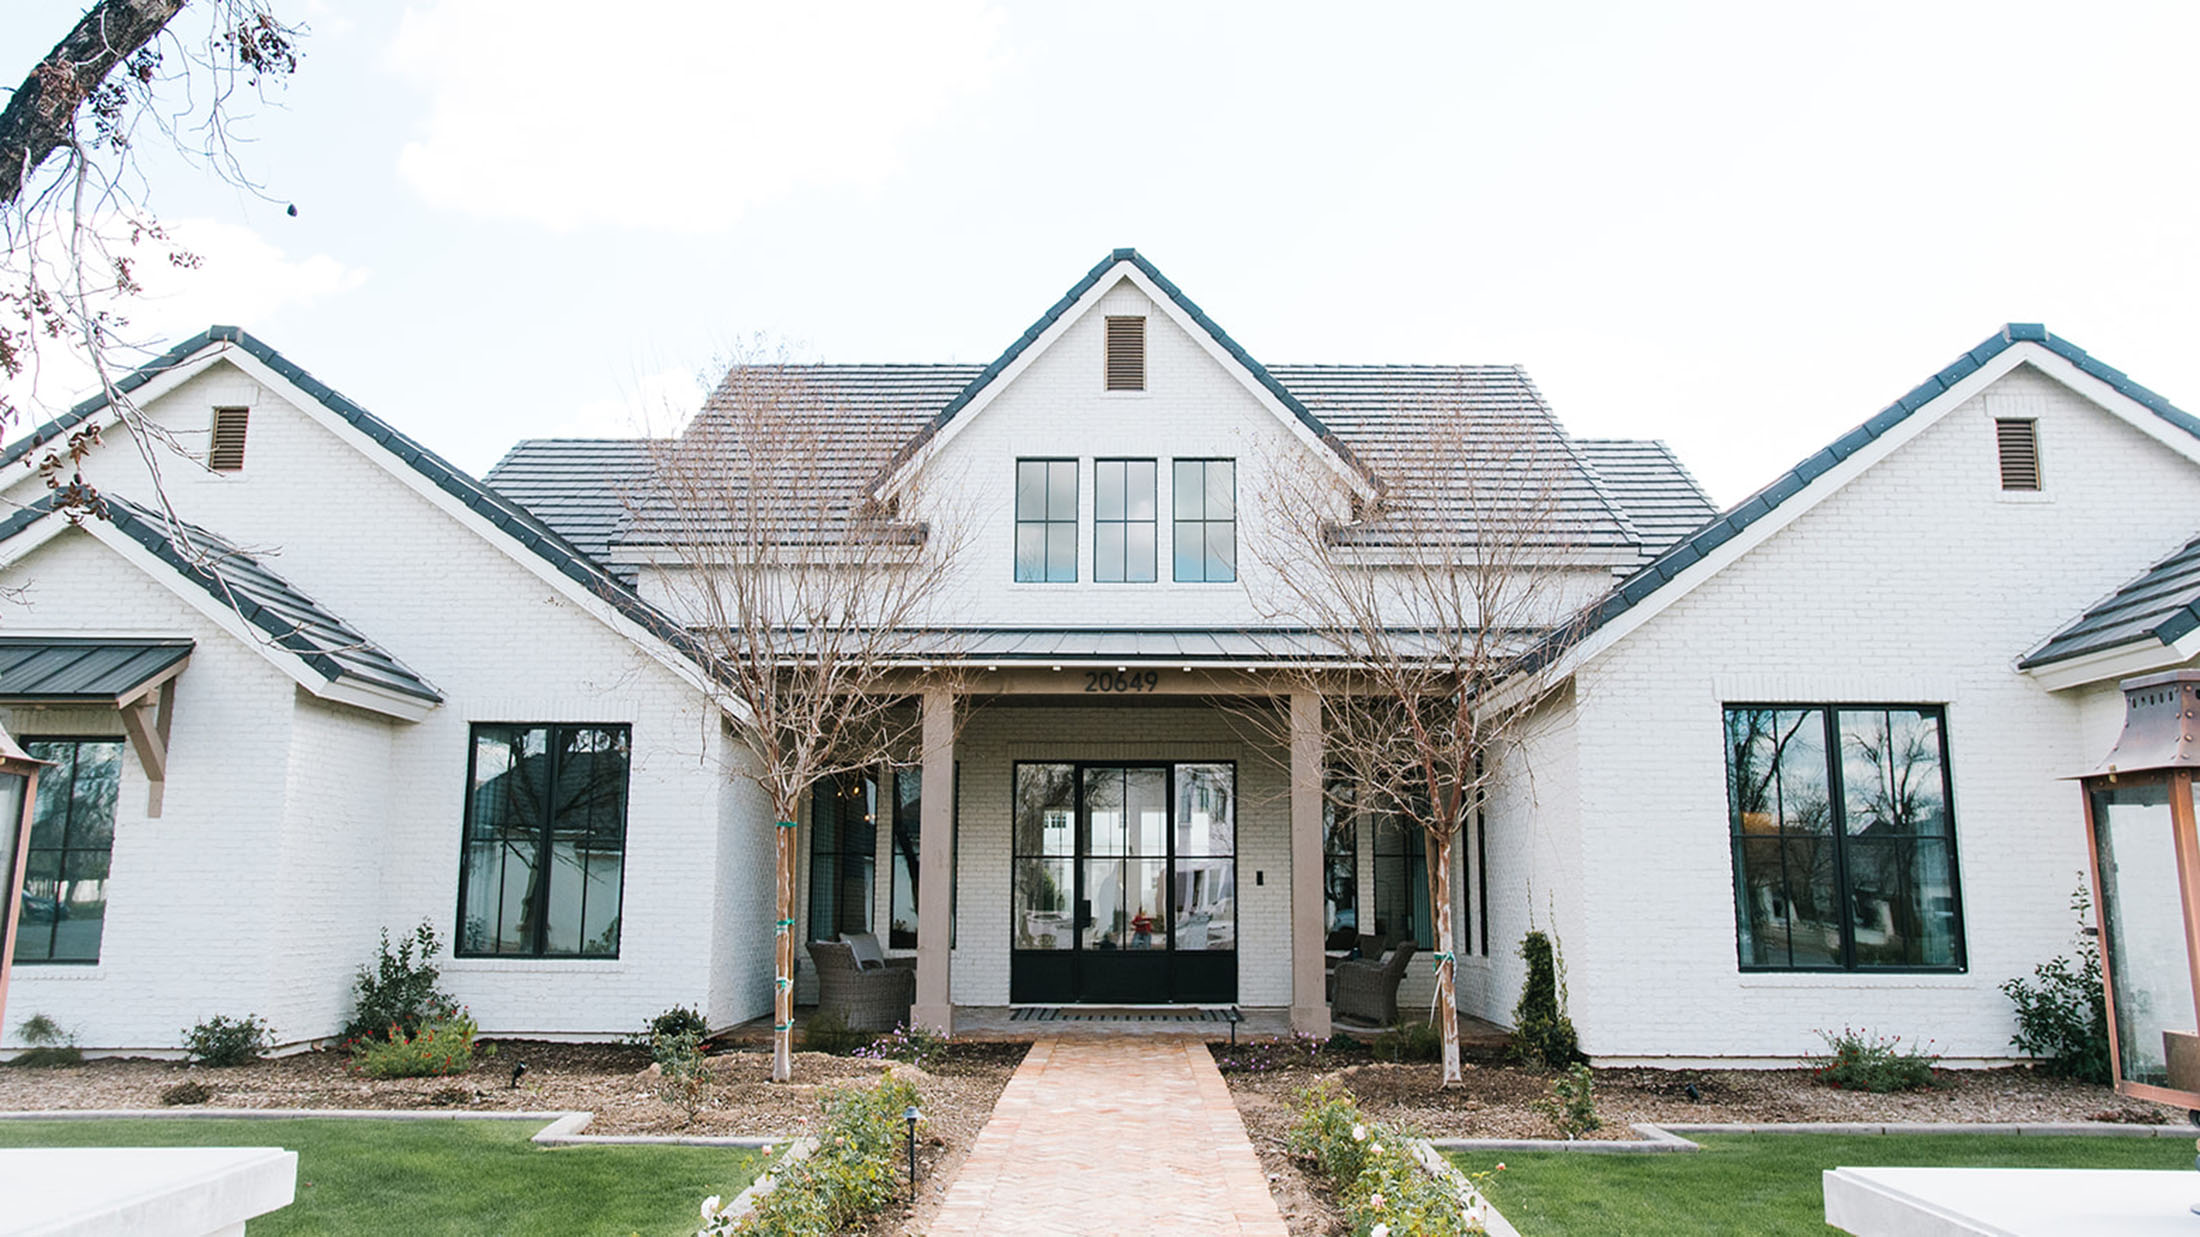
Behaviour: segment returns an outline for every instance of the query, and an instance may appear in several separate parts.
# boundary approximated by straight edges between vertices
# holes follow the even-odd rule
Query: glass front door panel
[[[2155,1086],[2178,1085],[2170,1076],[2165,1033],[2194,1031],[2195,1015],[2167,785],[2158,783],[2095,789],[2092,804],[2097,866],[2112,983],[2120,1081]]]

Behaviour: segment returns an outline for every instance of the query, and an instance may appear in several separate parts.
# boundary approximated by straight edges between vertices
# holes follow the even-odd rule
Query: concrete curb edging
[[[1408,1145],[1416,1161],[1428,1172],[1449,1188],[1480,1220],[1488,1237],[1522,1237],[1519,1233],[1458,1169],[1442,1156],[1429,1140],[1415,1138]]]
[[[426,1121],[445,1120],[541,1121],[547,1124],[529,1140],[540,1146],[665,1145],[760,1149],[809,1140],[782,1136],[590,1135],[579,1133],[594,1120],[590,1111],[364,1110],[327,1109],[193,1108],[21,1111],[0,1112],[0,1121],[134,1119],[318,1119]]]
[[[1556,1151],[1615,1154],[1700,1151],[1702,1146],[1685,1136],[1689,1134],[1826,1134],[1849,1135],[1921,1134],[1988,1134],[2008,1136],[2055,1136],[2149,1138],[2188,1138],[2200,1136],[2200,1129],[2178,1125],[2134,1125],[2104,1122],[1975,1123],[1929,1122],[1693,1123],[1662,1124],[1642,1122],[1630,1126],[1641,1138],[1625,1140],[1490,1139],[1430,1139],[1425,1142],[1436,1151]]]
[[[754,1181],[719,1212],[720,1217],[737,1220],[755,1209],[764,1197],[778,1186],[780,1172],[808,1157],[819,1145],[815,1138],[804,1136],[787,1144],[785,1152],[769,1170],[760,1174]]]

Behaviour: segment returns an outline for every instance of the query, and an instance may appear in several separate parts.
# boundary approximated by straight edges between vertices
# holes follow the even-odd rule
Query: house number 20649
[[[1157,672],[1129,673],[1120,671],[1112,673],[1087,671],[1084,692],[1091,693],[1151,692],[1157,689],[1159,677]]]

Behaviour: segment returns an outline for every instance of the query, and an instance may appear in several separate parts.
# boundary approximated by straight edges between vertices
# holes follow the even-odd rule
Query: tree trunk
[[[1429,828],[1424,834],[1429,843],[1428,877],[1434,926],[1433,939],[1436,961],[1436,1015],[1442,1034],[1442,1086],[1463,1082],[1456,1008],[1454,942],[1450,873],[1455,832]]]
[[[181,9],[185,0],[100,0],[32,70],[0,113],[0,204],[15,202],[26,179],[54,150],[72,140],[77,109],[117,64],[148,43]]]
[[[798,830],[790,823],[797,819],[794,805],[782,804],[778,810],[779,823],[775,828],[776,943],[775,956],[773,1061],[771,1072],[772,1082],[790,1081],[794,1003],[793,979],[795,952],[794,920],[796,915],[795,836]]]

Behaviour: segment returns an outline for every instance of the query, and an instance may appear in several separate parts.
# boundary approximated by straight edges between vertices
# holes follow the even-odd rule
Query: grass
[[[249,1224],[253,1237],[293,1234],[454,1235],[693,1234],[701,1200],[712,1193],[733,1197],[759,1172],[760,1156],[748,1150],[673,1146],[538,1148],[528,1141],[540,1124],[510,1120],[224,1119],[0,1121],[0,1146],[280,1146],[300,1154],[296,1202]]]
[[[1972,1135],[1705,1135],[1689,1135],[1705,1149],[1697,1153],[1607,1154],[1573,1152],[1453,1153],[1452,1160],[1467,1171],[1486,1170],[1501,1160],[1508,1168],[1490,1184],[1491,1201],[1522,1233],[1540,1237],[1595,1234],[1807,1235],[1817,1237],[1838,1232],[1824,1224],[1821,1171],[1841,1166],[1944,1166],[2192,1170],[2192,1143],[2186,1139]]]

